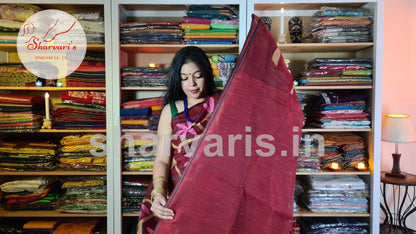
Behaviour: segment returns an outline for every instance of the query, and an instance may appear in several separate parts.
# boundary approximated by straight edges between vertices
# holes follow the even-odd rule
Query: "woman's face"
[[[197,65],[193,62],[189,62],[184,64],[181,68],[180,74],[181,80],[181,85],[182,89],[188,98],[189,99],[196,99],[201,98],[205,90],[205,80],[200,70]]]

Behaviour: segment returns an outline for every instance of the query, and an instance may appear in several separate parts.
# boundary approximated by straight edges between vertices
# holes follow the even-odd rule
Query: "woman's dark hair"
[[[168,87],[167,92],[164,97],[164,105],[171,101],[181,100],[185,99],[186,95],[183,91],[181,87],[181,79],[180,72],[183,65],[190,62],[194,62],[196,64],[203,76],[205,81],[205,90],[203,96],[205,97],[213,94],[216,92],[216,88],[214,80],[213,73],[210,62],[205,52],[201,48],[194,46],[187,46],[178,51],[174,57],[171,64],[168,75]]]

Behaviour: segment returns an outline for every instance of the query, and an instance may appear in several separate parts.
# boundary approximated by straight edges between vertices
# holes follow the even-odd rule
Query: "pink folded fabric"
[[[157,97],[153,98],[150,98],[135,100],[124,102],[122,105],[124,109],[139,108],[146,108],[154,106],[162,106],[163,104],[163,97]]]
[[[199,24],[210,24],[210,19],[200,18],[185,16],[182,18],[182,22],[184,23]]]

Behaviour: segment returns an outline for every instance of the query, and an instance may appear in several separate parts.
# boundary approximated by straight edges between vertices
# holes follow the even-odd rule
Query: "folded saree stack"
[[[103,134],[101,138],[99,134],[85,134],[81,135],[71,135],[63,137],[60,141],[60,147],[59,152],[57,155],[59,162],[58,166],[65,170],[84,170],[105,171],[107,159],[103,148],[98,148],[97,145],[106,143],[103,139],[104,135]]]
[[[145,193],[148,187],[151,182],[149,179],[137,178],[128,177],[123,180],[122,197],[122,213],[126,212],[135,213],[139,212],[144,196]]]
[[[183,44],[183,32],[179,23],[171,22],[128,22],[130,23],[120,24],[120,39],[122,44]]]
[[[311,176],[312,188],[309,192],[310,201],[311,203],[309,207],[311,211],[315,212],[336,213],[368,213],[368,199],[369,193],[368,186],[361,178],[356,175],[336,175],[332,176]]]
[[[106,99],[105,92],[87,91],[68,91],[60,95],[62,103],[53,104],[53,113],[54,119],[53,119],[55,127],[59,129],[72,128],[82,128],[101,129],[105,129],[106,125]]]
[[[188,15],[183,17],[181,27],[184,31],[184,37],[186,44],[237,44],[237,38],[239,26],[238,14],[237,10],[229,6],[196,5],[188,5],[186,13]]]
[[[56,161],[55,156],[57,148],[57,145],[49,142],[22,141],[16,140],[7,142],[3,140],[0,144],[0,171],[35,171],[52,170],[56,168]]]
[[[319,150],[319,143],[318,139],[311,137],[311,135],[307,134],[302,134],[299,152],[297,167],[297,171],[300,172],[309,172],[318,171],[320,168],[319,157],[321,156]]]
[[[339,7],[323,6],[321,9],[313,14],[311,24],[306,29],[305,34],[302,38],[303,42],[333,43],[372,42],[372,27],[373,21],[370,10],[363,8],[345,8]]]
[[[302,92],[297,92],[298,99],[300,103],[301,108],[304,115],[304,118],[303,127],[305,127],[305,125],[308,119],[307,111],[307,107],[311,100],[317,94],[314,92],[308,92],[304,91]]]
[[[59,208],[60,212],[65,213],[106,213],[107,209],[106,180],[104,177],[95,177],[91,176],[91,177],[76,178],[76,179],[65,181],[62,186],[62,190],[64,190],[63,198]]]
[[[89,12],[80,11],[76,11],[74,12],[68,12],[73,16],[74,16],[84,29],[86,38],[88,44],[103,44],[104,42],[104,19],[102,15],[102,12],[97,11]]]
[[[17,41],[18,33],[23,23],[24,22],[37,12],[42,10],[41,8],[35,5],[29,4],[0,4],[0,44],[5,43],[16,43]]]
[[[122,129],[142,129],[157,130],[157,126],[159,118],[163,103],[163,98],[159,97],[154,97],[152,98],[146,98],[129,101],[123,103],[120,114],[121,116],[121,125]]]
[[[311,108],[308,108],[308,116],[309,120],[308,126],[312,127],[329,128],[370,128],[370,123],[368,116],[366,105],[366,95],[361,93],[341,92],[320,92],[314,99],[311,104]]]
[[[335,162],[338,163],[341,169],[356,169],[359,163],[363,163],[367,169],[368,165],[368,156],[365,145],[364,140],[361,136],[353,133],[324,133],[323,135],[325,142],[325,155],[320,158],[321,169],[329,168],[331,163]]]
[[[364,234],[369,233],[368,228],[369,230],[369,223],[364,220],[359,218],[341,217],[335,217],[331,218],[327,217],[327,218],[320,217],[318,218],[310,218],[302,220],[300,224],[301,230],[307,233],[357,233]]]
[[[213,55],[208,55],[209,59],[210,60],[212,69],[213,69],[214,79],[217,87],[224,87],[232,73],[234,69],[238,56],[237,54],[211,54]]]
[[[372,59],[366,59],[352,58],[348,59],[342,58],[317,58],[312,60],[307,63],[306,71],[302,73],[298,81],[300,85],[307,85],[309,86],[318,85],[372,85]]]
[[[44,112],[44,101],[42,96],[30,95],[8,94],[0,94],[0,133],[14,133],[33,132],[40,129]]]
[[[105,54],[100,52],[95,52],[87,51],[83,61],[77,68],[77,69],[66,77],[66,87],[105,87]],[[69,61],[67,66],[71,66],[71,62]]]
[[[38,77],[33,74],[22,65],[24,64],[18,63],[0,63],[0,86],[9,87],[21,87],[28,86],[31,84],[35,84],[36,80],[37,82]]]
[[[169,68],[158,68],[136,67],[121,67],[121,77],[122,87],[167,87],[167,79]]]
[[[156,155],[156,147],[157,137],[155,133],[130,133],[123,135],[122,149],[123,163],[123,169],[127,171],[139,171],[148,172],[153,171],[154,160]]]
[[[44,177],[33,177],[29,179],[22,179],[9,181],[4,183],[0,185],[1,190],[5,199],[5,209],[8,210],[18,211],[23,210],[37,211],[38,210],[53,210],[57,208],[58,204],[57,200],[60,198],[61,194],[59,181],[55,178],[51,177],[48,178]]]

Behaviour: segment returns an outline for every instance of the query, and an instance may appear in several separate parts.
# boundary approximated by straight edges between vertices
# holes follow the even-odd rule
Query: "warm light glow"
[[[154,63],[149,63],[149,68],[155,68],[156,66],[156,64]]]
[[[334,162],[332,163],[331,164],[331,169],[338,170],[339,168],[339,164],[335,162]]]
[[[358,162],[357,169],[361,170],[365,170],[366,168],[365,164],[361,162],[359,164]]]
[[[281,14],[284,14],[285,12],[284,8],[282,7],[280,11]]]
[[[399,118],[406,118],[409,116],[405,114],[389,114],[386,116],[390,117]]]
[[[45,94],[45,98],[49,98],[49,93],[46,92]]]

